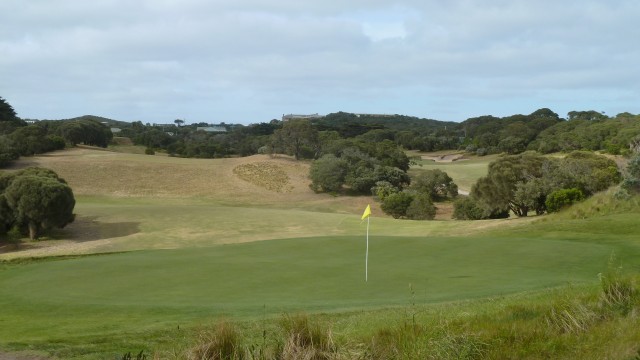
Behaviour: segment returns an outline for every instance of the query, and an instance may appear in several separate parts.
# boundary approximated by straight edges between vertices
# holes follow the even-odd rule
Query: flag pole
[[[365,218],[367,218],[367,222],[366,243],[365,264],[365,282],[369,281],[368,280],[368,261],[369,239],[369,230],[370,220],[371,210],[370,205],[367,205],[361,218],[362,222]]]
[[[370,221],[370,217],[371,216],[367,217],[367,223],[366,242],[366,246],[365,265],[365,282],[368,282],[368,262],[369,242],[369,229]]]

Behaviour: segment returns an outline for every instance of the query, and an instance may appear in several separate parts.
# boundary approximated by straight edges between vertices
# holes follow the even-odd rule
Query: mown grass
[[[489,163],[497,158],[497,154],[483,157],[471,156],[466,159],[452,162],[436,162],[432,160],[418,160],[417,165],[412,167],[410,171],[411,174],[417,174],[422,171],[429,170],[438,169],[447,173],[462,190],[469,191],[477,179],[487,174]]]
[[[421,304],[507,294],[571,283],[593,282],[596,274],[604,268],[612,248],[606,246],[531,239],[375,237],[370,242],[369,283],[364,282],[363,237],[341,237],[293,239],[220,246],[207,248],[144,251],[5,266],[0,273],[0,307],[5,326],[0,329],[0,338],[6,346],[19,347],[19,343],[45,347],[58,342],[81,343],[92,336],[108,337],[118,333],[136,333],[147,329],[155,331],[172,326],[188,326],[222,317],[248,319],[285,312],[335,312],[407,305],[409,297],[409,283],[415,291],[412,301]],[[81,346],[78,351],[88,351]]]

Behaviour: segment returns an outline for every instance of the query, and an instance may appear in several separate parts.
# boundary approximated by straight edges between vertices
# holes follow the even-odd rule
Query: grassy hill
[[[383,217],[375,205],[371,225],[369,282],[364,283],[364,231],[360,214],[370,199],[315,194],[308,188],[307,165],[284,158],[255,157],[207,160],[138,155],[86,149],[75,149],[21,160],[17,167],[36,165],[52,168],[68,181],[77,196],[76,221],[47,240],[23,245],[22,251],[1,253],[0,272],[0,349],[41,351],[62,358],[100,359],[117,357],[128,351],[155,352],[161,358],[182,358],[204,332],[212,336],[220,319],[229,319],[240,331],[245,345],[272,351],[287,337],[281,314],[313,313],[310,322],[328,329],[339,348],[327,358],[403,358],[601,358],[632,357],[640,344],[640,334],[624,330],[639,325],[637,304],[629,303],[626,312],[604,307],[597,276],[611,271],[610,258],[613,253],[626,272],[639,273],[640,248],[637,199],[616,200],[611,193],[601,194],[569,210],[553,216],[471,222],[445,221],[405,221]],[[482,176],[480,159],[444,165],[455,178]],[[464,169],[475,163],[472,175]]]

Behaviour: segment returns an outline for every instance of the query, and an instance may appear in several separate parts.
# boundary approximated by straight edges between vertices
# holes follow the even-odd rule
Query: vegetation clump
[[[603,156],[587,152],[572,152],[562,159],[550,158],[534,153],[502,156],[489,165],[488,174],[478,180],[471,190],[471,200],[456,203],[455,218],[464,219],[478,218],[478,209],[482,209],[482,218],[508,217],[510,212],[520,217],[526,217],[531,210],[538,215],[556,211],[561,207],[579,201],[585,196],[590,196],[620,182],[622,177],[614,161]]]
[[[53,228],[62,228],[73,221],[75,217],[73,211],[75,204],[75,199],[71,189],[64,180],[51,170],[40,168],[29,168],[15,173],[5,173],[0,176],[0,228],[1,234],[7,234],[11,229],[15,229],[24,234],[28,234],[31,240],[36,239]]]

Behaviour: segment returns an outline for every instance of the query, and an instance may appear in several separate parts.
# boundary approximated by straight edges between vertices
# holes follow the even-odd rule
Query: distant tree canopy
[[[314,128],[309,120],[303,119],[293,119],[283,123],[282,128],[275,130],[272,136],[272,144],[273,152],[284,152],[293,155],[297,161],[302,158],[312,158],[317,157],[319,145],[318,130]]]
[[[44,120],[27,123],[17,117],[16,112],[4,99],[0,98],[0,167],[6,166],[12,161],[17,159],[21,156],[30,156],[56,150],[64,149],[67,143],[73,145],[81,143],[98,146],[105,147],[110,143],[113,136],[110,129],[99,121],[107,119],[91,116],[84,116],[79,118],[66,120]]]
[[[399,165],[408,170],[408,158],[402,153],[406,159],[406,165],[404,160],[394,158],[394,155],[383,150],[394,144],[385,142],[369,144],[358,141],[342,141],[338,140],[331,143],[328,147],[331,151],[311,163],[310,176],[312,181],[311,188],[315,191],[337,192],[345,186],[354,194],[370,194],[376,183],[383,181],[400,190],[410,183],[410,179],[405,170],[392,165]],[[395,151],[390,148],[390,152]]]
[[[69,143],[73,146],[82,143],[94,146],[107,147],[113,137],[113,135],[110,128],[99,122],[92,120],[76,120],[65,122],[57,128],[57,133]]]
[[[57,174],[51,170],[40,168],[30,168],[13,173],[4,173],[0,175],[0,235],[5,234],[12,229],[16,229],[24,234],[28,234],[31,239],[36,239],[49,230],[55,228],[62,228],[74,220],[73,210],[75,205],[75,200],[72,190],[63,179],[59,178]]]

